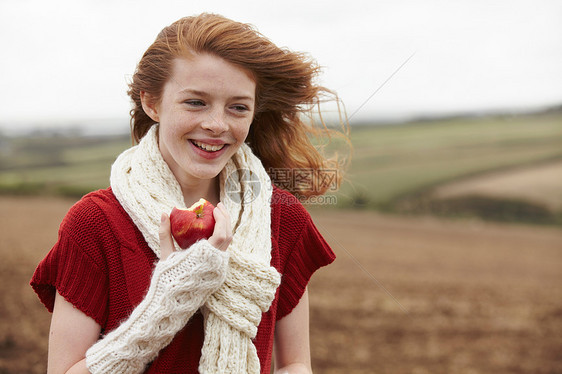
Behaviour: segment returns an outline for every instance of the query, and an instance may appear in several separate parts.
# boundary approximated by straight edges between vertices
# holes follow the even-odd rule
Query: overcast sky
[[[325,68],[320,83],[337,91],[346,106],[352,122],[366,119],[397,118],[427,114],[531,108],[562,103],[562,0],[426,0],[268,1],[193,1],[27,0],[1,0],[0,5],[0,130],[30,121],[50,123],[127,117],[130,106],[126,92],[126,84],[138,60],[160,30],[180,17],[205,11],[218,13],[239,21],[251,23],[278,45],[310,53]]]

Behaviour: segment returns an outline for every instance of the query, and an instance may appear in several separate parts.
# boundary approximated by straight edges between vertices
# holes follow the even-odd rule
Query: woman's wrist
[[[145,366],[155,358],[160,350],[169,344],[175,335],[204,303],[208,296],[219,288],[226,278],[229,254],[213,247],[205,239],[186,250],[172,253],[167,259],[161,261],[156,265],[148,292],[144,299],[133,311],[130,317],[117,328],[91,347],[86,354],[88,368],[93,373],[119,372],[124,373],[138,373],[143,371]]]

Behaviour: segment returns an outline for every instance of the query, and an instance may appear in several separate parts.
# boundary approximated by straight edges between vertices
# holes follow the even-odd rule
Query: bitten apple
[[[214,230],[215,222],[213,215],[214,206],[206,200],[202,198],[188,209],[181,209],[174,207],[170,214],[171,229],[172,235],[180,247],[184,249],[188,248],[197,241],[201,239],[208,239],[212,234]]]

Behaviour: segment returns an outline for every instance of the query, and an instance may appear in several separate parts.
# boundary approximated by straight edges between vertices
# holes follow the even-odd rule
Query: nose
[[[215,134],[220,134],[226,131],[228,127],[225,116],[223,112],[216,110],[218,111],[212,111],[202,125],[203,129],[207,130]]]

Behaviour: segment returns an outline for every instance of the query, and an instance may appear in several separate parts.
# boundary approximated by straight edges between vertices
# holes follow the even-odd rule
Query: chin
[[[205,180],[213,179],[219,176],[220,173],[224,167],[224,165],[219,169],[215,169],[215,168],[211,169],[194,171],[190,173],[189,174],[198,179]]]

